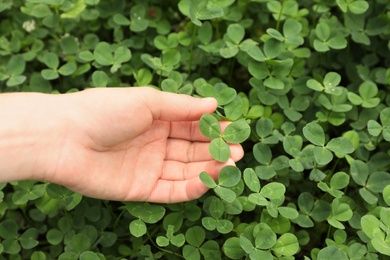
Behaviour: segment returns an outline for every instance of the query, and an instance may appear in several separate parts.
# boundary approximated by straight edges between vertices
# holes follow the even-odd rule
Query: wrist
[[[29,179],[44,180],[48,180],[48,167],[47,163],[54,159],[55,153],[52,147],[56,147],[55,143],[62,141],[61,134],[61,124],[59,118],[55,117],[60,102],[58,102],[59,96],[34,93],[17,93],[13,94],[0,94],[0,122],[3,124],[0,127],[0,182],[4,182]]]

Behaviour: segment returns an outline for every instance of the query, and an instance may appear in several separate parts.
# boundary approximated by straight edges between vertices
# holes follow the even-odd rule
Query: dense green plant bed
[[[29,181],[0,184],[0,259],[182,259],[388,259],[390,255],[390,6],[389,0],[192,0],[170,1],[144,0],[32,0],[22,1],[2,0],[0,6],[0,92],[35,91],[49,93],[67,93],[93,87],[150,85],[165,91],[218,98],[219,107],[216,113],[201,118],[201,131],[213,140],[209,150],[217,160],[224,161],[230,156],[227,143],[242,143],[246,154],[236,167],[225,167],[216,181],[205,172],[199,176],[211,190],[199,200],[171,205],[103,201],[87,198],[54,184]],[[216,125],[217,120],[234,121],[223,133]]]

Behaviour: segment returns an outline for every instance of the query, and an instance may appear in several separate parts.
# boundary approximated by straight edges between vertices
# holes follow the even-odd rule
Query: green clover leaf
[[[216,138],[211,141],[209,147],[209,151],[213,158],[218,161],[222,162],[226,162],[230,157],[230,148],[228,144],[224,141],[222,137],[218,137],[220,138]]]
[[[221,137],[221,128],[218,120],[213,116],[209,114],[204,114],[201,118],[199,124],[200,130],[204,136],[208,137],[209,138],[217,138]]]
[[[224,131],[223,136],[222,136],[225,141],[229,143],[241,143],[245,141],[250,135],[251,131],[250,126],[243,120],[238,120],[240,121],[233,122],[228,125]]]
[[[303,133],[306,139],[312,143],[313,144],[319,146],[324,146],[325,144],[325,134],[323,129],[319,124],[315,122],[312,122],[308,124],[303,128]]]

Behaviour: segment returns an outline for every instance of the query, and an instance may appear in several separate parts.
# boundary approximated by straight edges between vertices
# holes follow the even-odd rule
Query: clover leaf
[[[293,234],[289,233],[287,233],[280,236],[272,247],[272,251],[274,251],[276,255],[280,256],[284,256],[289,257],[287,256],[292,256],[298,252],[299,248],[298,238]]]
[[[185,242],[185,238],[184,234],[180,234],[174,235],[174,227],[173,225],[169,225],[165,236],[159,236],[156,238],[156,242],[158,246],[164,247],[169,246],[167,245],[171,244],[177,247],[181,247]]]
[[[334,197],[337,198],[341,198],[342,195],[344,195],[344,191],[340,191],[345,188],[349,183],[349,175],[344,172],[336,172],[332,177],[330,181],[330,185],[329,185],[322,181],[318,183],[318,187],[322,190],[330,194]]]
[[[244,170],[243,174],[243,178],[246,185],[251,191],[256,193],[260,191],[260,187],[261,187],[259,179],[256,173],[253,169],[249,168],[248,168]]]
[[[223,138],[226,142],[231,143],[241,143],[245,141],[249,136],[251,131],[250,126],[243,121],[244,120],[239,120],[228,125],[224,131],[223,136]]]
[[[149,25],[149,20],[148,20],[145,18],[146,14],[146,9],[144,5],[138,4],[132,7],[130,11],[130,21],[131,19],[130,26],[130,30],[136,32],[141,32],[145,30],[146,30]]]
[[[383,138],[387,141],[390,141],[390,108],[384,108],[380,113],[380,123],[374,120],[370,119],[367,123],[367,128],[369,133],[373,136],[378,136],[382,133]]]
[[[336,0],[337,4],[341,10],[345,13],[348,11],[349,11],[355,14],[361,14],[365,12],[369,7],[369,5],[367,1],[361,0]]]
[[[112,74],[113,73],[114,73],[121,67],[122,63],[129,61],[131,58],[131,53],[129,49],[121,46],[117,47],[113,53],[112,46],[106,42],[99,42],[95,47],[93,54],[95,61],[99,64],[103,66],[111,66],[110,70]]]
[[[303,133],[306,139],[316,146],[313,149],[314,157],[317,163],[321,165],[325,165],[329,163],[333,159],[333,155],[331,151],[338,154],[339,156],[343,156],[350,153],[354,152],[354,147],[351,141],[344,137],[339,137],[331,139],[325,146],[325,133],[323,129],[317,122],[312,122],[308,124],[303,128]]]
[[[199,126],[202,133],[205,136],[212,139],[209,146],[209,151],[213,158],[218,161],[223,162],[227,161],[230,157],[230,148],[228,143],[240,143],[246,140],[249,136],[251,131],[249,125],[243,120],[233,122],[228,125],[223,134],[219,122],[215,117],[209,114],[204,114],[201,118],[199,122]]]
[[[386,240],[387,229],[388,230],[390,226],[390,209],[381,206],[379,219],[372,215],[366,215],[361,218],[361,224],[363,232],[368,236],[371,241],[372,246],[380,253],[389,256],[390,254],[390,248],[389,244]]]
[[[327,220],[330,225],[339,229],[345,229],[345,226],[340,222],[343,221],[347,221],[351,219],[353,215],[353,213],[350,207],[347,203],[342,202],[338,199],[334,199],[331,204],[332,212],[332,213],[328,218]]]
[[[319,52],[326,52],[330,50],[331,49],[342,49],[346,47],[347,45],[347,41],[342,34],[337,34],[333,36],[331,33],[331,28],[328,23],[322,22],[321,22],[317,24],[315,31],[317,38],[313,42],[315,50]]]
[[[245,33],[245,29],[239,24],[230,24],[227,29],[226,35],[225,38],[225,44],[226,46],[220,49],[220,53],[222,57],[226,58],[230,58],[235,56],[238,53],[239,49],[239,45],[242,40],[243,40]]]
[[[9,87],[12,87],[17,86],[23,83],[28,78],[25,76],[21,74],[25,71],[26,63],[22,55],[13,55],[8,62],[6,69],[3,73],[0,69],[0,81],[2,81],[7,80],[5,84]]]
[[[109,80],[108,76],[107,75],[104,71],[95,71],[92,75],[92,81],[94,86],[97,87],[106,87]]]
[[[208,187],[214,189],[214,192],[221,198],[226,201],[230,203],[234,201],[237,197],[234,191],[230,189],[237,185],[241,180],[241,171],[237,167],[233,166],[226,166],[222,168],[218,177],[218,183],[216,183],[210,175],[206,172],[201,172],[200,177],[201,181]]]

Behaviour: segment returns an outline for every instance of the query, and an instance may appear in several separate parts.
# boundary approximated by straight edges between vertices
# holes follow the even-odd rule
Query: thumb
[[[154,119],[158,119],[166,121],[189,121],[198,120],[203,114],[208,113],[212,113],[217,107],[217,103],[216,99],[212,98],[198,98],[192,97],[188,95],[182,94],[177,94],[155,90],[150,88],[146,88],[147,96],[144,100],[152,114]]]

